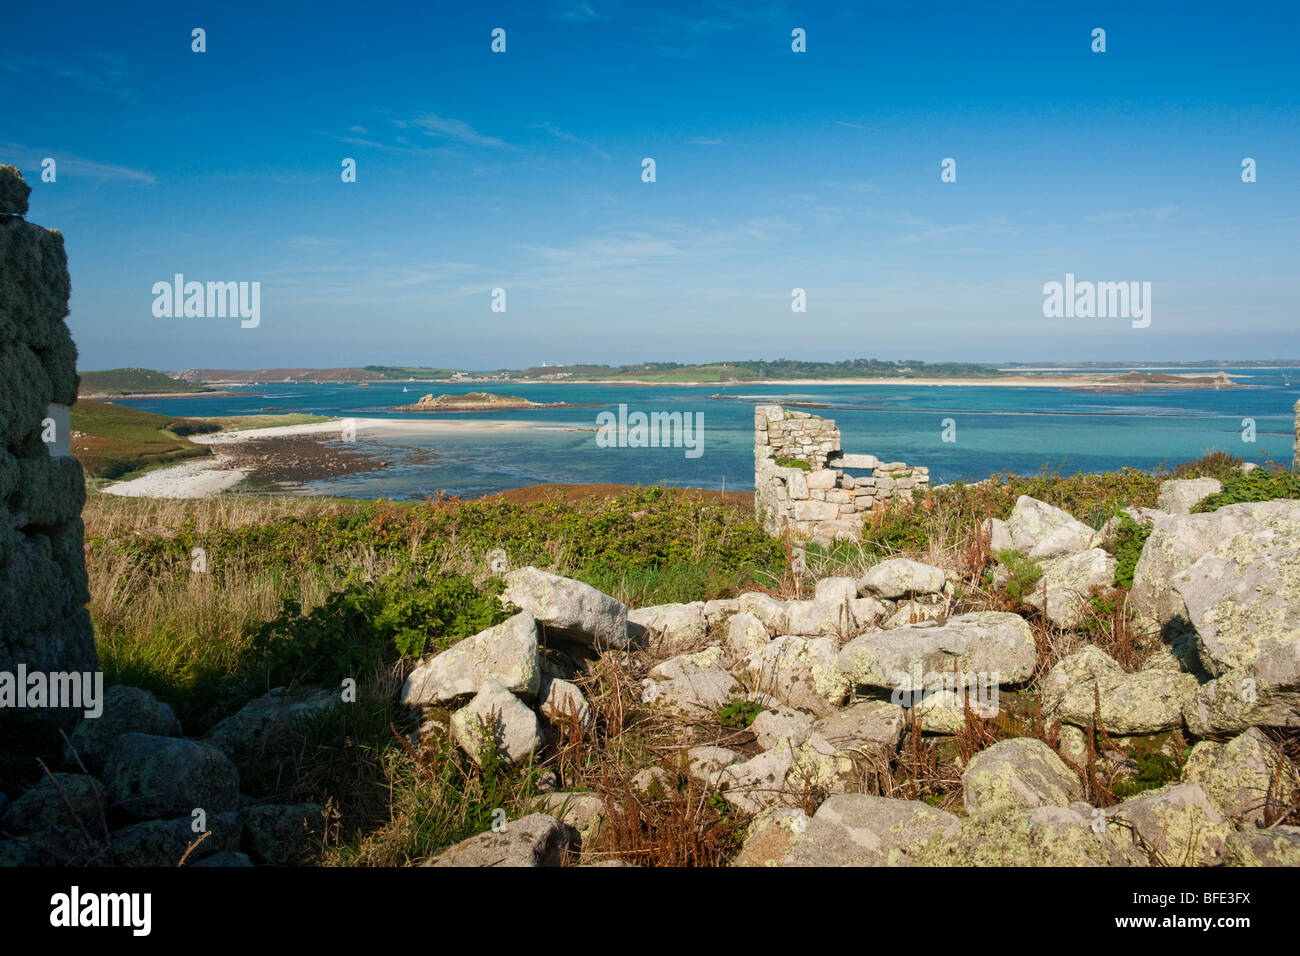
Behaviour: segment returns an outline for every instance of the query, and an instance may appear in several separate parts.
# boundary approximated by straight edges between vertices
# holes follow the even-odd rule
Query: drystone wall
[[[841,435],[833,420],[774,405],[757,405],[755,412],[755,467],[756,509],[768,533],[779,536],[788,532],[798,539],[860,537],[865,515],[895,496],[929,484],[928,468],[897,462],[884,462],[870,454],[844,454],[841,447]]]
[[[30,190],[15,167],[0,165],[0,673],[95,671],[98,665],[87,604],[89,598],[84,558],[81,513],[85,493],[82,468],[70,451],[68,408],[75,402],[78,386],[75,348],[66,322],[70,284],[62,234],[25,221]]]

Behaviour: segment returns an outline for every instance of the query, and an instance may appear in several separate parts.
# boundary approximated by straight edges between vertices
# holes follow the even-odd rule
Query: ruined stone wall
[[[769,534],[780,535],[789,531],[798,539],[860,537],[864,516],[895,496],[929,484],[928,468],[910,466],[902,462],[882,462],[872,454],[843,454],[840,431],[832,420],[774,405],[757,405],[755,412],[755,506]],[[791,460],[807,464],[807,468],[777,463]]]
[[[84,558],[81,513],[85,492],[81,465],[70,454],[67,408],[75,402],[78,385],[75,348],[67,324],[70,278],[61,234],[25,221],[30,190],[15,167],[0,165],[0,672],[16,673],[20,663],[30,671],[94,671],[98,665],[86,603],[89,599]]]

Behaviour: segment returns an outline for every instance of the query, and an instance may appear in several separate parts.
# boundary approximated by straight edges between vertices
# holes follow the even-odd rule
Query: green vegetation
[[[1116,532],[1116,543],[1114,553],[1116,560],[1116,570],[1114,578],[1114,586],[1122,588],[1131,588],[1136,566],[1146,541],[1150,536],[1152,529],[1150,525],[1140,524],[1124,514],[1120,518]]]
[[[201,423],[210,431],[239,431],[336,421],[335,417],[302,413],[284,413],[282,414],[258,414],[238,416],[224,416],[189,420]]]
[[[776,467],[796,468],[806,472],[811,470],[811,464],[805,460],[791,457],[778,456],[773,459]]]
[[[126,396],[134,394],[188,394],[205,392],[210,390],[182,380],[174,379],[160,371],[140,368],[120,368],[109,370],[80,372],[80,393],[89,395]]]
[[[1238,473],[1224,480],[1222,491],[1208,497],[1192,508],[1194,513],[1212,512],[1225,505],[1237,503],[1256,502],[1277,499],[1300,499],[1300,473],[1289,471],[1274,471],[1264,468],[1258,468],[1245,475]]]
[[[597,365],[581,365],[534,367],[516,374],[521,378],[566,375],[572,380],[635,380],[669,382],[706,382],[811,379],[898,378],[947,378],[970,377],[993,378],[1004,374],[994,366],[971,363],[927,363],[917,360],[896,362],[871,359],[855,359],[832,363],[779,359],[773,361],[749,360],[693,364],[658,362],[619,366]]]
[[[153,468],[208,455],[209,449],[182,436],[212,429],[193,421],[139,411],[119,405],[83,400],[72,406],[70,413],[71,429],[81,433],[71,439],[72,450],[89,476],[97,478],[118,479]]]
[[[764,709],[757,702],[740,699],[731,702],[718,710],[717,719],[721,726],[731,728],[748,728]]]
[[[1034,586],[1041,577],[1042,571],[1039,563],[1028,558],[1013,550],[996,551],[995,557],[1009,573],[1005,588],[1009,597],[1016,602],[1021,602],[1031,593]]]

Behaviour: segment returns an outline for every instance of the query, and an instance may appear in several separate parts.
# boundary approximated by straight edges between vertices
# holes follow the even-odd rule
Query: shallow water
[[[961,386],[741,385],[692,387],[511,384],[497,386],[409,383],[368,385],[278,383],[242,389],[232,396],[118,401],[135,408],[171,415],[209,416],[291,411],[346,417],[522,422],[526,428],[391,438],[393,465],[382,472],[311,483],[304,488],[313,493],[367,497],[420,498],[442,491],[469,497],[546,482],[651,484],[659,482],[712,489],[753,490],[753,407],[759,396],[771,401],[820,403],[829,407],[805,410],[836,420],[843,434],[844,450],[930,467],[933,483],[980,479],[1000,470],[1030,475],[1045,467],[1067,474],[1131,466],[1144,469],[1195,458],[1217,448],[1259,462],[1265,453],[1279,461],[1291,460],[1295,402],[1300,396],[1300,374],[1295,370],[1245,369],[1240,380],[1260,387],[1233,389],[1167,389],[1104,393],[1042,387]],[[622,403],[631,411],[703,413],[703,454],[691,459],[683,448],[598,447],[597,415]],[[600,407],[429,416],[388,411],[428,393],[486,391],[544,401],[595,403]],[[402,466],[401,448],[435,449],[439,457],[431,464]],[[1243,442],[1243,418],[1255,420],[1256,442]],[[944,419],[954,420],[956,441],[943,442]],[[711,400],[717,394],[746,398]]]

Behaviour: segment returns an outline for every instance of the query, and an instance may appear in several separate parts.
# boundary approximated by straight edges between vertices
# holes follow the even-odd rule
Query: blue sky
[[[132,365],[166,368],[421,364],[478,368],[589,361],[879,357],[969,361],[1300,357],[1295,335],[1300,313],[1300,64],[1296,9],[1290,4],[977,3],[829,4],[562,2],[458,4],[226,3],[173,6],[24,4],[6,12],[6,56],[0,64],[0,161],[18,164],[33,187],[30,219],[65,233],[73,281],[70,323],[86,369]],[[1136,330],[1124,319],[1044,319],[1042,286],[1070,272],[1082,280],[1152,282],[1152,325]],[[189,280],[261,282],[261,325],[244,330],[236,319],[154,317],[152,286],[179,271]],[[57,183],[39,181],[43,157],[57,159]],[[207,30],[207,53],[191,53],[191,28]],[[791,313],[792,288],[806,289],[808,312]],[[506,53],[490,52],[492,28],[506,29]],[[1258,182],[1241,182],[1241,160],[1256,159]],[[957,182],[940,182],[943,158],[957,160]],[[357,160],[357,183],[340,181],[344,157]],[[507,312],[490,311],[494,287],[507,289]],[[1107,52],[1090,51],[1093,27],[1106,29]],[[807,31],[807,53],[790,51],[793,28]],[[641,182],[642,158],[655,158],[657,182]]]

